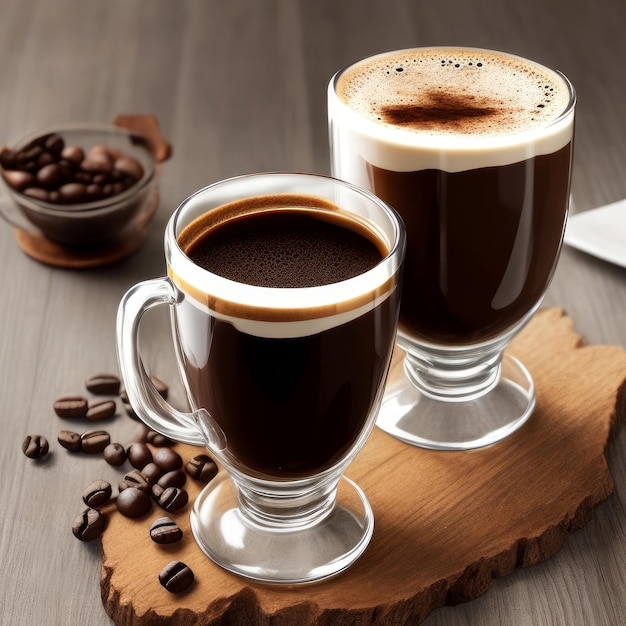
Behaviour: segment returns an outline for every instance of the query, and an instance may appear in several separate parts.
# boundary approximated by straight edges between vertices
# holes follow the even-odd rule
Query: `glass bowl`
[[[0,151],[1,176],[10,201],[1,205],[3,217],[20,229],[28,231],[38,231],[50,240],[64,246],[83,247],[120,241],[140,229],[149,218],[156,188],[156,161],[145,136],[117,126],[86,124],[74,124],[48,128],[28,134]],[[112,155],[127,157],[140,166],[135,173],[140,174],[129,187],[117,193],[107,191],[110,195],[99,193],[77,202],[62,197],[53,202],[32,196],[23,183],[8,182],[7,174],[18,167],[12,159],[15,155],[29,151],[29,146],[40,146],[45,153],[47,142],[40,140],[49,136],[60,137],[65,147],[80,147],[85,155],[89,155],[93,149]],[[35,176],[50,158],[30,162],[31,174]],[[99,172],[91,164],[93,176]],[[62,158],[58,155],[59,143],[57,149],[56,163]]]

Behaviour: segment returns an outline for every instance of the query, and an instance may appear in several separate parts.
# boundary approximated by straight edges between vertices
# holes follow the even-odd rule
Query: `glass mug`
[[[123,380],[133,409],[148,427],[178,441],[206,447],[226,470],[204,488],[192,507],[191,520],[193,535],[204,552],[225,569],[254,580],[279,583],[296,583],[324,578],[341,572],[363,553],[373,533],[373,512],[362,490],[342,475],[365,442],[374,425],[394,347],[399,307],[399,280],[405,245],[404,227],[394,211],[372,194],[328,177],[293,173],[271,173],[242,176],[214,184],[187,198],[171,217],[164,236],[168,277],[145,281],[131,288],[120,302],[117,324],[118,352]],[[160,397],[146,374],[139,352],[139,324],[144,311],[161,304],[169,305],[179,368],[192,410],[188,413],[174,409]],[[268,248],[281,250],[265,262]]]
[[[539,307],[557,264],[568,208],[576,92],[565,76],[531,61],[500,52],[468,48],[420,48],[386,53],[359,61],[334,75],[327,88],[332,174],[375,193],[401,214],[408,233],[398,340],[405,353],[403,374],[391,376],[377,423],[385,431],[410,444],[436,449],[469,449],[498,442],[524,424],[536,406],[533,377],[518,360],[502,352]]]

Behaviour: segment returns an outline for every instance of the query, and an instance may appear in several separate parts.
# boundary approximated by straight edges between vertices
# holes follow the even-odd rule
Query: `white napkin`
[[[566,244],[604,260],[626,268],[626,199],[598,208],[589,210],[570,216],[567,223],[564,239]]]

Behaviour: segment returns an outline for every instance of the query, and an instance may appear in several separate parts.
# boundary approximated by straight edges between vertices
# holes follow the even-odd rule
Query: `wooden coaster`
[[[307,625],[332,623],[371,624],[420,623],[435,607],[472,600],[488,590],[492,579],[547,560],[561,548],[569,534],[581,528],[591,518],[594,506],[612,493],[613,483],[604,453],[612,428],[626,413],[626,351],[612,346],[583,346],[569,318],[556,308],[540,311],[510,346],[510,352],[522,360],[535,378],[538,400],[535,413],[521,429],[499,444],[467,452],[440,452],[407,446],[377,428],[346,474],[365,490],[377,518],[372,542],[357,563],[336,578],[314,585],[283,587],[253,583],[227,573],[204,556],[193,540],[189,522],[189,506],[173,516],[185,533],[181,543],[162,547],[149,540],[150,523],[165,513],[156,509],[138,521],[125,518],[111,506],[108,527],[102,538],[102,570],[101,589],[104,606],[115,623],[134,624],[168,623],[172,625],[188,623],[246,625],[266,623]],[[187,592],[174,596],[159,585],[158,573],[172,560],[181,560],[194,570],[196,581]],[[177,449],[185,461],[203,450],[179,444]],[[190,478],[186,481],[192,502],[201,487]],[[402,375],[401,356],[398,352],[391,376]]]
[[[32,258],[47,265],[67,269],[86,269],[104,266],[117,262],[129,256],[138,250],[143,244],[147,235],[147,228],[157,209],[159,199],[158,192],[155,191],[139,222],[138,228],[126,238],[111,244],[80,248],[76,247],[64,246],[50,240],[42,234],[35,231],[30,232],[19,229],[15,230],[16,240],[22,251]]]

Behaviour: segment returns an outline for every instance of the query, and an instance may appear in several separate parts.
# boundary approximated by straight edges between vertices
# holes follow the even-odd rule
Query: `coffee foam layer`
[[[226,204],[198,217],[182,228],[177,240],[179,245],[170,245],[166,237],[166,256],[168,260],[168,275],[190,303],[211,316],[233,324],[240,331],[261,337],[275,338],[298,337],[319,333],[357,318],[371,310],[393,294],[397,287],[394,260],[389,256],[368,271],[343,281],[314,287],[288,288],[271,288],[240,283],[206,271],[194,263],[183,251],[208,228],[234,217],[264,209],[287,207],[321,211],[334,221],[344,213],[337,205],[320,197],[297,194],[279,194]],[[388,252],[385,233],[374,233],[375,224],[355,213],[345,219],[368,230]]]
[[[329,111],[333,141],[357,142],[356,147],[371,164],[395,171],[410,171],[430,168],[454,171],[514,163],[534,155],[552,153],[571,141],[573,122],[572,94],[569,85],[560,74],[535,63],[507,54],[477,49],[423,48],[382,54],[356,63],[337,75],[329,86]]]
[[[293,321],[275,321],[259,320],[225,314],[208,307],[206,302],[202,302],[187,294],[186,299],[197,308],[211,317],[231,324],[239,331],[257,337],[280,339],[304,337],[317,334],[347,323],[369,312],[386,300],[392,294],[392,290],[356,308],[341,311],[335,314]]]

